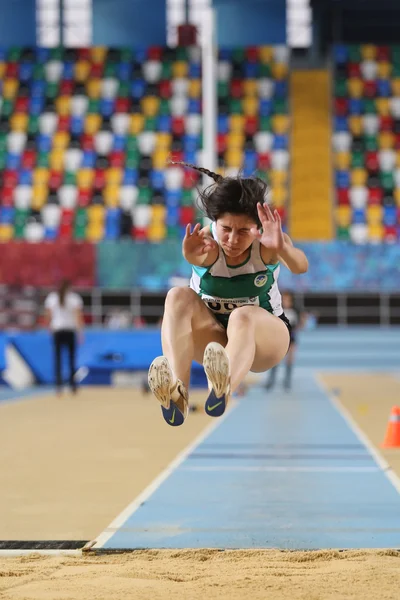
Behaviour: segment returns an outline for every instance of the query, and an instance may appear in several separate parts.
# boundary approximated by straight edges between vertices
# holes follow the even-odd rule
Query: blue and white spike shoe
[[[212,342],[207,345],[204,353],[203,364],[208,381],[209,395],[205,404],[205,410],[207,414],[213,417],[219,417],[224,413],[230,397],[230,368],[228,356],[223,346],[216,342]]]
[[[148,382],[150,389],[161,405],[162,413],[165,421],[172,426],[179,426],[183,424],[187,416],[189,408],[188,399],[188,393],[182,382],[178,379],[176,379],[166,357],[160,356],[153,360],[150,366],[148,374]]]

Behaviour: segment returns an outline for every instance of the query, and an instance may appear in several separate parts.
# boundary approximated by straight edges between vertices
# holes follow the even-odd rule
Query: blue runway
[[[299,549],[338,548],[400,548],[400,495],[367,449],[334,406],[318,384],[312,371],[306,370],[296,377],[296,389],[289,394],[278,390],[271,393],[256,387],[232,409],[220,426],[214,429],[134,512],[116,527],[106,531],[98,546],[109,549],[166,548],[260,548]]]

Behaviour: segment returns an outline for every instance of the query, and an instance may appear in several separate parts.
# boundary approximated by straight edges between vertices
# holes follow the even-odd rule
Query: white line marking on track
[[[322,473],[357,473],[380,472],[380,468],[377,466],[364,467],[350,466],[315,467],[299,466],[288,467],[288,466],[240,466],[235,467],[223,466],[183,466],[181,470],[196,472],[231,472],[299,472]]]
[[[353,432],[365,446],[370,454],[388,479],[399,494],[400,494],[400,479],[389,464],[358,425],[348,410],[332,393],[323,382],[320,375],[315,374],[315,379],[319,387],[326,395],[332,404],[342,417]]]
[[[238,406],[237,402],[231,400],[231,406],[223,415],[211,423],[196,437],[194,441],[184,448],[166,468],[127,506],[110,524],[107,528],[94,539],[91,548],[95,550],[103,547],[108,541],[122,526],[132,514],[134,514],[138,509],[162,484],[185,460],[193,451],[197,447],[218,427],[222,424],[228,415]]]

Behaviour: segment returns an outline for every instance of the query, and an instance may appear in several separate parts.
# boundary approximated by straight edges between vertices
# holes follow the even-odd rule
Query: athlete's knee
[[[249,306],[245,306],[238,308],[234,309],[230,316],[228,324],[228,334],[230,329],[234,328],[243,327],[247,328],[252,329],[254,325],[254,309]]]
[[[171,288],[167,294],[165,304],[165,311],[178,313],[183,315],[189,312],[193,313],[193,309],[197,297],[196,293],[191,289],[187,287],[175,287]]]

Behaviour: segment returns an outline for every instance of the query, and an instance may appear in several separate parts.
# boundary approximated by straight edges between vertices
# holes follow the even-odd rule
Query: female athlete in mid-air
[[[215,183],[200,193],[202,207],[212,223],[204,228],[187,226],[182,248],[184,258],[193,266],[190,287],[173,287],[167,295],[162,326],[162,346],[164,355],[155,359],[150,366],[148,377],[149,387],[161,405],[165,421],[172,426],[182,425],[188,413],[188,392],[192,360],[203,364],[208,381],[209,395],[205,404],[206,413],[215,417],[223,415],[230,396],[238,387],[249,371],[264,372],[281,362],[288,350],[290,339],[290,325],[283,311],[277,283],[281,263],[298,275],[308,270],[308,261],[303,252],[295,247],[287,234],[283,233],[279,213],[271,210],[266,201],[267,184],[259,178],[224,177],[193,165],[180,163],[184,166],[193,168],[213,178]]]

